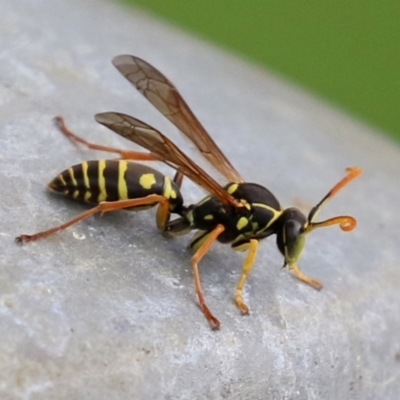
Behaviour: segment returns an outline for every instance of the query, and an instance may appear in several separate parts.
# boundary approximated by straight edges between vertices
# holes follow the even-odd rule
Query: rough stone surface
[[[0,399],[31,399],[398,399],[400,388],[400,277],[399,148],[372,130],[263,71],[153,19],[140,11],[96,0],[2,0],[0,18],[0,181],[1,185],[0,232]],[[175,82],[194,111],[246,179],[268,186],[284,205],[300,204],[307,209],[316,203],[343,175],[346,166],[357,165],[364,167],[365,175],[350,185],[326,206],[320,217],[342,214],[355,215],[360,223],[355,231],[347,234],[334,227],[311,233],[300,265],[306,273],[326,283],[321,293],[303,284],[281,269],[282,260],[272,239],[263,243],[245,290],[245,298],[251,308],[250,316],[241,317],[232,299],[244,255],[231,251],[229,246],[215,245],[200,265],[207,303],[223,323],[220,332],[211,331],[197,306],[186,236],[170,240],[157,233],[153,210],[137,214],[120,212],[90,219],[48,239],[20,247],[13,243],[15,235],[38,231],[64,221],[85,209],[82,205],[48,193],[44,185],[61,170],[80,161],[108,156],[77,147],[59,134],[51,119],[61,112],[75,131],[95,142],[122,147],[131,145],[95,123],[93,113],[114,110],[130,113],[157,127],[190,152],[190,146],[163,117],[118,74],[109,62],[112,56],[123,53],[135,54],[153,63]],[[186,180],[183,190],[189,203],[201,199],[202,191]]]

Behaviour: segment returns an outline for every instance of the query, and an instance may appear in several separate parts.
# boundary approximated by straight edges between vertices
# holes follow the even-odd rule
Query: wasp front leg
[[[295,276],[300,280],[304,282],[318,290],[320,290],[323,288],[323,284],[319,280],[312,278],[311,278],[304,274],[296,264],[292,264],[294,265],[289,266],[289,270],[292,270]]]
[[[259,241],[255,239],[250,239],[249,242],[239,245],[241,246],[234,247],[235,250],[242,251],[248,250],[247,256],[242,268],[242,273],[236,288],[235,300],[237,307],[241,310],[242,314],[249,314],[249,307],[244,303],[243,296],[243,288],[247,278],[251,270],[254,263],[258,248]]]

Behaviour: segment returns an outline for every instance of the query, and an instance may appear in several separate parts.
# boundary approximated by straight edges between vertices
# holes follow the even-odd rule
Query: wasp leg
[[[21,235],[16,238],[15,241],[20,244],[37,240],[48,236],[66,228],[82,220],[83,220],[96,213],[101,213],[128,208],[149,204],[159,203],[161,206],[166,207],[162,204],[169,202],[165,197],[158,195],[150,195],[143,198],[135,199],[122,200],[111,202],[103,202],[96,206],[82,213],[68,221],[60,225],[32,235]]]
[[[248,243],[247,243],[238,250],[249,250],[245,261],[242,268],[242,273],[236,288],[236,292],[235,299],[237,307],[241,310],[242,314],[248,314],[249,310],[248,306],[244,303],[242,291],[247,277],[251,270],[254,263],[255,258],[258,248],[259,241],[255,239],[250,239]]]
[[[167,233],[167,226],[169,222],[171,214],[169,209],[170,205],[169,202],[164,202],[159,205],[156,215],[156,220],[157,226],[159,229],[165,233]],[[177,186],[180,190],[184,175],[179,171],[177,171],[174,176],[173,181]]]
[[[169,221],[171,213],[170,214],[169,206],[170,206],[168,201],[164,198],[167,201],[161,202],[160,201],[156,214],[156,222],[158,229],[164,232]]]
[[[225,229],[223,225],[219,224],[215,229],[208,234],[206,239],[199,248],[196,252],[192,258],[193,268],[195,283],[196,292],[200,306],[205,316],[211,325],[213,329],[220,329],[220,323],[218,319],[214,317],[206,304],[202,291],[199,272],[198,267],[198,263],[208,251],[212,244]]]
[[[60,131],[70,139],[74,141],[82,144],[88,148],[93,150],[97,150],[101,151],[114,153],[118,154],[121,159],[133,160],[142,161],[157,161],[158,159],[149,153],[133,151],[129,150],[123,150],[107,146],[97,145],[99,144],[92,143],[82,138],[71,131],[67,126],[63,117],[62,116],[58,116],[54,118],[55,122]]]
[[[300,280],[310,285],[316,289],[320,291],[323,287],[323,283],[318,280],[309,277],[304,274],[296,264],[289,266],[289,269],[293,271],[296,277]]]

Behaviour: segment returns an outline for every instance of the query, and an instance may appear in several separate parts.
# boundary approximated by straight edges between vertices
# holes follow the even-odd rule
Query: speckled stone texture
[[[0,396],[1,400],[32,399],[323,399],[398,400],[400,391],[400,212],[400,148],[374,131],[266,72],[135,10],[97,0],[2,0],[0,18],[0,182],[1,186],[0,229]],[[15,235],[46,229],[83,211],[85,206],[47,192],[45,184],[64,168],[86,159],[111,156],[79,147],[60,135],[51,120],[55,115],[64,114],[72,129],[94,142],[119,147],[135,147],[94,122],[93,114],[104,111],[126,111],[160,129],[194,157],[191,144],[117,73],[109,61],[114,55],[126,53],[138,55],[161,69],[178,87],[192,109],[245,178],[269,187],[285,206],[296,204],[308,211],[343,175],[346,166],[363,166],[365,174],[341,192],[322,210],[321,219],[344,213],[358,218],[358,229],[346,234],[335,226],[311,233],[300,265],[304,272],[323,281],[326,287],[319,292],[299,282],[285,269],[273,238],[263,243],[245,289],[245,300],[251,308],[250,316],[241,316],[232,300],[244,255],[230,250],[229,246],[215,245],[200,266],[206,300],[223,325],[219,332],[211,331],[196,303],[187,236],[171,239],[161,236],[155,227],[154,210],[136,214],[123,211],[90,219],[48,239],[20,247],[13,242]],[[182,189],[188,203],[201,199],[202,190],[186,180]],[[159,169],[172,175],[173,171],[160,164]]]

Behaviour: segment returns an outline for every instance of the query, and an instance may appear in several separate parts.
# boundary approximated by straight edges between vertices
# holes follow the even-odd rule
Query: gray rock
[[[400,278],[399,147],[378,133],[268,73],[155,20],[140,11],[96,0],[3,1],[0,17],[0,126],[1,138],[0,167],[1,196],[0,365],[0,399],[397,399],[400,392]],[[135,54],[154,64],[175,83],[201,121],[245,178],[269,187],[284,205],[301,204],[308,210],[343,176],[345,167],[357,164],[365,169],[365,175],[347,187],[323,209],[322,218],[348,213],[358,218],[359,226],[349,234],[334,226],[311,233],[300,265],[305,273],[322,280],[326,286],[320,293],[296,280],[287,270],[281,270],[282,259],[272,238],[263,243],[245,289],[245,299],[251,308],[250,316],[241,316],[232,300],[244,256],[223,245],[216,244],[201,263],[201,275],[207,302],[222,324],[220,332],[211,331],[196,303],[187,237],[167,239],[156,230],[153,211],[135,214],[123,211],[88,220],[50,238],[21,247],[13,243],[15,235],[46,229],[82,212],[86,207],[47,192],[45,184],[64,168],[84,160],[110,156],[76,146],[60,135],[51,119],[61,113],[76,132],[93,141],[118,147],[133,146],[94,122],[93,113],[104,111],[119,111],[132,114],[160,129],[191,154],[191,147],[163,117],[120,76],[110,63],[112,57],[121,53]],[[188,203],[200,199],[203,192],[186,179],[183,190]],[[160,170],[173,174],[167,167],[159,165]]]

